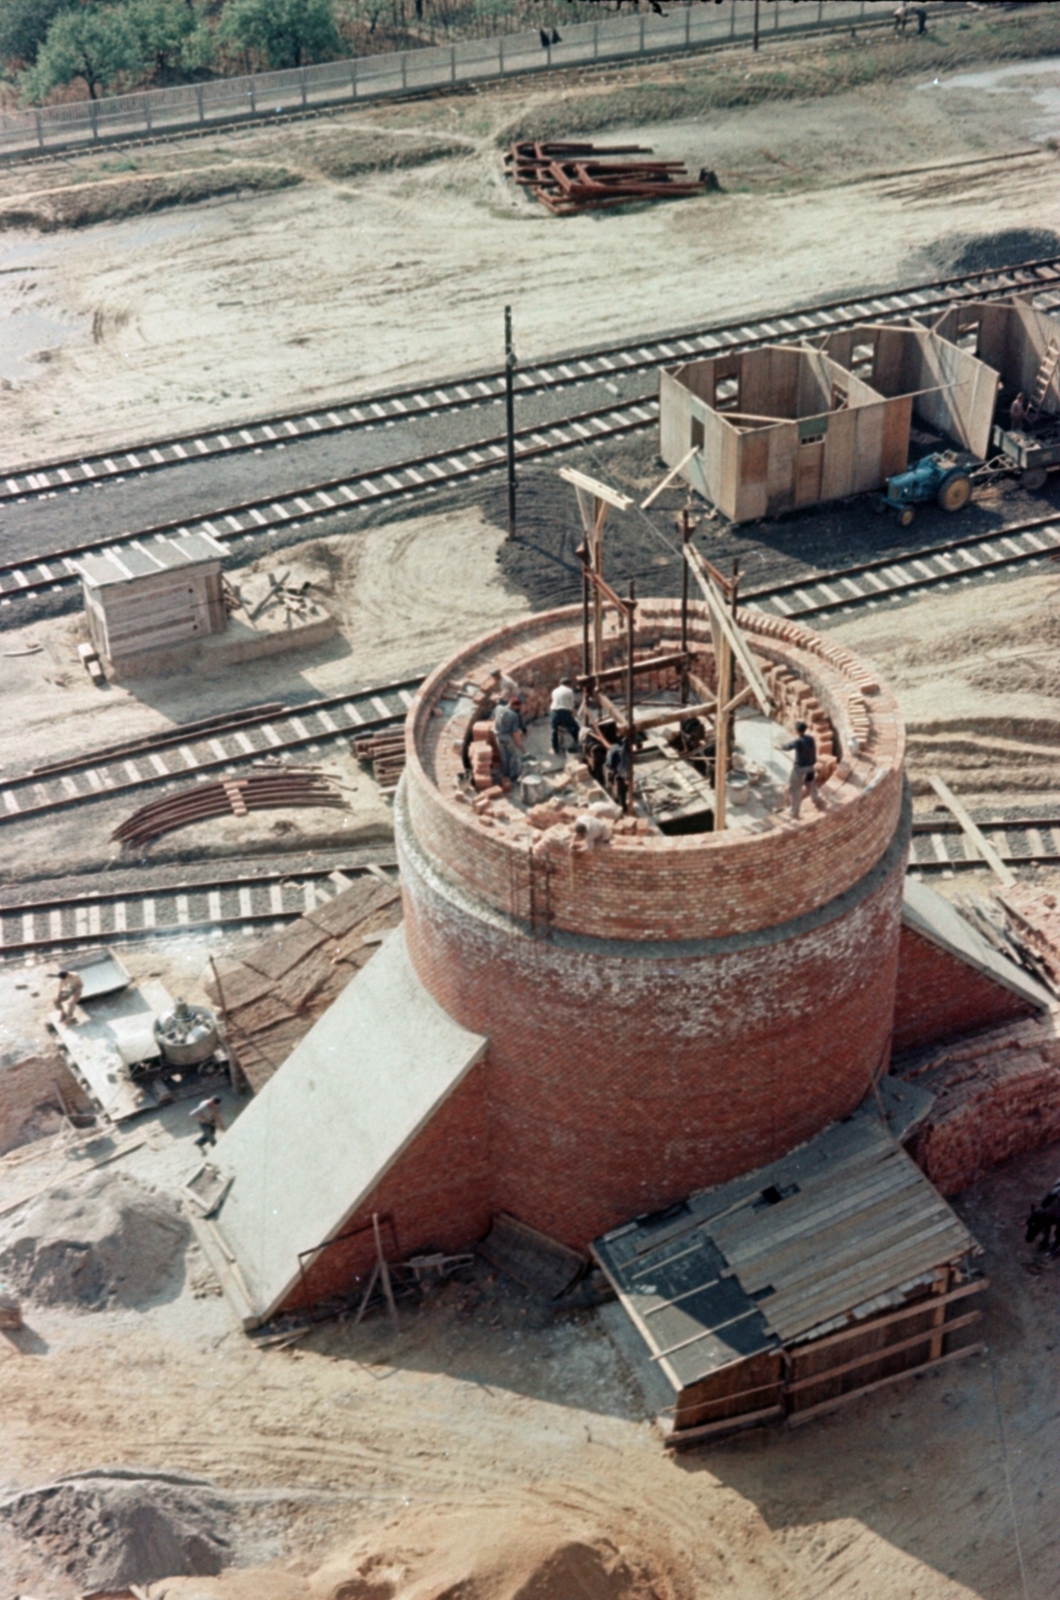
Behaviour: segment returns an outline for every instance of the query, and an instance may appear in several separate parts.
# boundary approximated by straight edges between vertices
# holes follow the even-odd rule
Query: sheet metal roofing
[[[886,1296],[979,1249],[974,1239],[884,1125],[873,1100],[851,1117],[773,1163],[711,1191],[696,1194],[663,1213],[631,1222],[598,1239],[592,1247],[629,1315],[676,1390],[683,1389],[732,1362],[798,1339]]]
[[[205,533],[193,532],[177,538],[162,537],[121,547],[120,553],[111,547],[99,553],[85,556],[75,563],[77,569],[92,587],[99,588],[127,582],[131,579],[187,568],[208,562],[216,565],[226,553],[224,546],[212,540]]]

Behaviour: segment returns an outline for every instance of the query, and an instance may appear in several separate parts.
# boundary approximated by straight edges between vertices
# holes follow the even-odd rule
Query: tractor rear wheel
[[[915,511],[913,506],[907,505],[899,512],[897,520],[900,526],[905,527],[909,526],[913,522],[915,515]]]
[[[951,513],[961,510],[968,502],[972,494],[971,480],[965,472],[958,470],[947,475],[942,481],[937,492],[937,503],[944,510]]]
[[[1039,466],[1027,468],[1021,475],[1021,487],[1031,492],[1035,492],[1043,488],[1047,480],[1048,474],[1046,468]]]

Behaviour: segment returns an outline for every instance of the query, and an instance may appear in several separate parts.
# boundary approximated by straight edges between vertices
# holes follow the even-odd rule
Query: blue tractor
[[[957,512],[967,504],[972,494],[971,458],[959,456],[951,451],[926,455],[906,471],[889,478],[885,492],[880,498],[879,509],[895,510],[900,525],[907,526],[913,521],[916,505],[932,501],[948,512]]]

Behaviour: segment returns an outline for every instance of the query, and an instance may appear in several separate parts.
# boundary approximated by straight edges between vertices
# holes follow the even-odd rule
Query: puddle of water
[[[15,381],[25,380],[39,375],[41,368],[39,357],[41,353],[81,339],[84,335],[82,329],[65,324],[38,312],[29,310],[16,312],[0,320],[0,378]]]
[[[1026,128],[1027,136],[1037,141],[1060,133],[1060,57],[1020,63],[977,72],[962,73],[919,84],[919,89],[964,89],[977,90],[985,94],[1006,95],[1019,94],[1028,101],[1028,111],[1032,105],[1045,114],[1028,121]],[[1029,88],[1024,84],[1009,81],[1033,75],[1044,77],[1052,75],[1057,81]]]

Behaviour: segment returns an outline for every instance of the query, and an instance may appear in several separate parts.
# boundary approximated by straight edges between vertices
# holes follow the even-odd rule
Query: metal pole
[[[507,451],[508,497],[508,538],[516,538],[516,486],[514,420],[514,375],[516,360],[512,338],[511,306],[505,306],[505,391]]]
[[[635,624],[635,582],[631,579],[629,583],[629,596],[627,610],[628,634],[627,685],[627,745],[629,757],[629,770],[625,813],[632,814],[634,809],[634,788],[635,750],[633,737],[634,717],[634,676]]]
[[[588,677],[591,671],[590,660],[589,595],[590,583],[587,575],[588,559],[588,554],[583,544],[579,552],[582,562],[582,597],[583,619],[583,650],[582,657],[583,661],[582,672],[584,677]],[[596,685],[592,684],[591,688],[595,692]]]
[[[753,35],[753,52],[759,51],[759,32],[760,10],[760,0],[754,0]]]
[[[682,525],[682,585],[681,608],[681,652],[687,655],[688,647],[689,568],[687,546],[691,537],[689,512],[686,507],[681,513]],[[687,664],[682,668],[681,683],[681,704],[687,704],[689,689]]]

